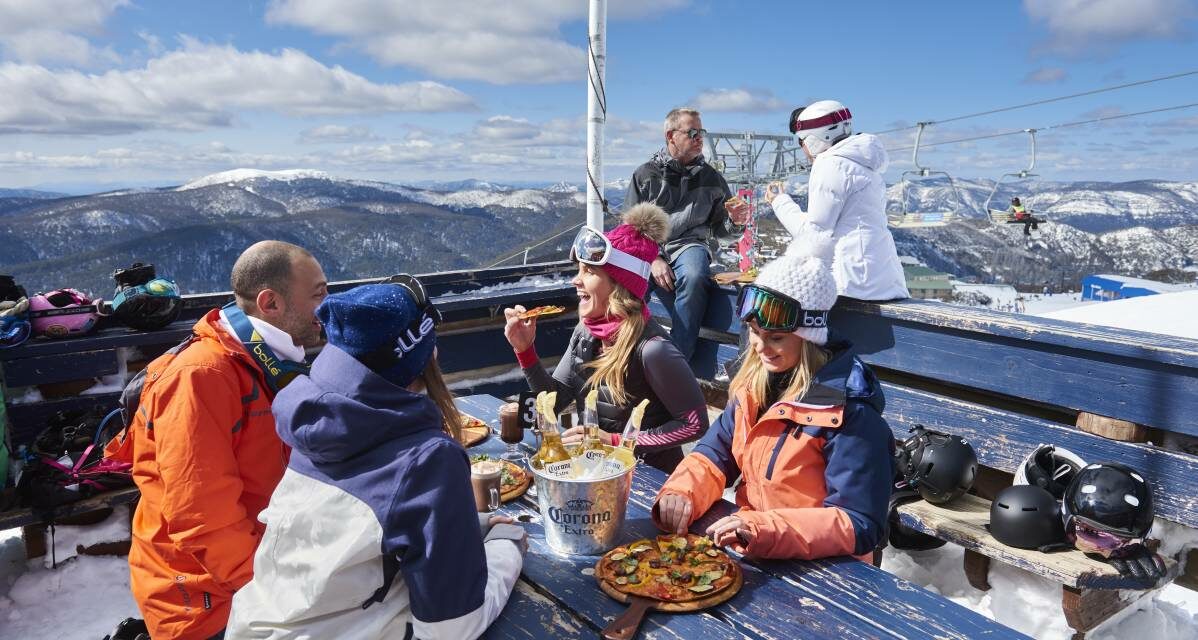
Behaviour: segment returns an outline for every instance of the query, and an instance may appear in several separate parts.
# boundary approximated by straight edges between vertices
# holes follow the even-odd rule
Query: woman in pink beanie
[[[709,427],[705,402],[695,377],[685,359],[669,339],[668,332],[651,319],[645,298],[649,288],[650,267],[668,230],[668,217],[660,207],[648,203],[634,206],[623,215],[622,224],[603,234],[584,226],[575,239],[570,256],[580,267],[573,281],[579,300],[579,323],[562,358],[551,376],[541,365],[535,350],[536,319],[521,320],[522,306],[505,309],[505,332],[532,391],[558,391],[557,412],[574,400],[580,408],[591,388],[599,388],[598,407],[600,428],[608,434],[609,444],[616,444],[632,409],[643,399],[649,400],[635,454],[660,470],[671,472],[683,458],[681,445],[699,439]],[[581,426],[564,433],[564,444],[581,442]]]

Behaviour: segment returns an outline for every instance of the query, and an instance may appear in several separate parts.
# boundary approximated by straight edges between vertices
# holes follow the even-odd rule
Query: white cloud
[[[1068,74],[1063,68],[1053,67],[1042,67],[1028,73],[1023,80],[1023,84],[1053,84],[1062,82],[1067,79]]]
[[[575,0],[510,0],[503,2],[479,2],[475,0],[413,0],[401,3],[390,0],[272,0],[266,14],[269,23],[302,27],[318,33],[345,39],[347,45],[364,51],[383,64],[413,67],[440,78],[478,80],[494,84],[545,83],[584,79],[587,61],[584,47],[561,38],[561,25],[587,19],[587,3]],[[608,5],[610,19],[633,18],[669,10],[686,4],[686,0],[658,0],[654,2],[615,0]]]
[[[395,84],[376,84],[339,66],[328,67],[300,51],[287,48],[278,53],[244,52],[228,46],[206,44],[184,37],[182,48],[148,61],[144,68],[87,75],[78,71],[52,71],[42,66],[12,63],[0,64],[0,94],[8,98],[0,103],[0,133],[61,133],[116,134],[152,129],[195,130],[232,124],[236,109],[259,109],[297,116],[398,112],[433,112],[470,110],[477,107],[469,96],[448,86],[430,81]]]
[[[1049,48],[1065,53],[1076,54],[1088,51],[1108,49],[1115,45],[1133,40],[1177,39],[1187,35],[1186,22],[1198,15],[1194,0],[1079,0],[1023,0],[1024,9],[1033,22],[1044,23],[1050,34]]]
[[[80,65],[94,65],[118,60],[119,56],[110,48],[97,48],[81,34],[96,34],[101,32],[104,22],[119,8],[131,5],[129,0],[6,0],[0,3],[0,46],[5,58],[26,62],[64,62]]]
[[[371,129],[364,125],[352,125],[352,126],[328,124],[306,129],[300,132],[300,141],[304,143],[340,143],[369,141],[378,139]]]
[[[764,112],[781,110],[786,107],[785,103],[778,98],[769,89],[750,89],[746,88],[728,89],[719,88],[705,90],[689,102],[702,112]]]

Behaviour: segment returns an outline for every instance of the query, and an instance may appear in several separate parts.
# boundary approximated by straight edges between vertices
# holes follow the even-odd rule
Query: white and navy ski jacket
[[[771,204],[778,219],[794,238],[802,233],[802,225],[806,222],[832,234],[836,243],[833,272],[840,295],[866,300],[889,300],[909,297],[902,266],[899,260],[893,238],[887,226],[886,205],[886,187],[882,174],[889,165],[886,151],[875,135],[860,134],[848,137],[817,156],[813,163],[808,184],[808,211],[804,212],[786,193],[775,197]]]
[[[469,639],[478,637],[501,612],[521,571],[520,528],[498,524],[483,541],[471,491],[468,459],[464,449],[441,430],[442,416],[429,397],[396,387],[340,349],[327,345],[313,364],[310,375],[298,377],[278,394],[273,405],[278,435],[293,449],[287,471],[260,518],[266,528],[254,559],[254,579],[234,595],[226,638]]]

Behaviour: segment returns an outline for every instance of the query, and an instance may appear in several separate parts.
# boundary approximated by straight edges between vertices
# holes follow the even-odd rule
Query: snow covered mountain
[[[255,241],[272,238],[293,242],[312,250],[331,279],[466,268],[486,265],[584,217],[582,194],[528,189],[471,189],[448,192],[379,182],[334,179],[318,171],[269,172],[239,170],[199,178],[180,187],[32,201],[0,198],[0,273],[10,273],[29,289],[39,291],[71,286],[102,296],[112,295],[111,271],[136,261],[153,262],[161,274],[175,279],[186,292],[228,290],[228,271],[239,252]]]
[[[1147,180],[1121,183],[1078,182],[1068,183],[1031,181],[1003,183],[990,200],[990,209],[1006,210],[1012,197],[1019,197],[1025,207],[1055,222],[1060,222],[1091,233],[1098,233],[1141,226],[1156,229],[1163,229],[1181,225],[1198,224],[1198,182],[1179,183]],[[995,184],[989,180],[953,180],[961,206],[955,206],[953,190],[945,179],[925,180],[920,181],[898,182],[888,188],[889,209],[902,212],[905,192],[908,211],[942,211],[955,210],[964,217],[986,219],[985,204]]]
[[[203,177],[178,187],[116,191],[87,196],[0,193],[0,273],[11,273],[32,291],[71,286],[99,295],[111,295],[110,272],[135,261],[150,261],[189,292],[228,289],[228,269],[239,252],[254,241],[270,238],[289,240],[313,250],[333,279],[485,266],[555,234],[561,234],[530,252],[530,260],[559,258],[584,215],[585,193],[569,183],[534,190],[474,180],[413,186],[374,181],[338,179],[319,171],[297,170],[274,172],[241,169]],[[894,234],[901,253],[917,256],[933,267],[963,277],[1024,284],[1076,282],[1081,275],[1098,271],[1140,276],[1198,261],[1198,183],[1133,182],[1129,183],[1042,183],[999,191],[994,202],[1005,202],[1012,193],[1052,221],[1042,226],[1034,249],[1025,245],[1018,226],[990,224],[981,211],[992,182],[957,180],[966,220],[941,229],[897,230]],[[942,207],[952,196],[946,181],[913,187],[911,205],[927,211]],[[787,238],[771,218],[762,223],[767,242],[782,246]],[[605,184],[613,209],[620,204],[628,182],[622,180]],[[892,208],[901,207],[902,184],[891,186]]]

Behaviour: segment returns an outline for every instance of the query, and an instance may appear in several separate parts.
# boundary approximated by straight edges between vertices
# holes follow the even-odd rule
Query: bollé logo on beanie
[[[433,319],[422,312],[405,288],[392,284],[370,284],[360,286],[345,292],[329,295],[317,310],[317,316],[322,323],[330,345],[343,350],[397,386],[406,387],[422,373],[434,353],[436,338]]]
[[[804,309],[812,311],[830,310],[835,303],[838,295],[835,280],[830,269],[835,246],[831,232],[823,231],[809,223],[801,226],[798,234],[784,255],[766,265],[761,271],[755,282],[759,285],[774,290],[799,302]],[[805,316],[803,325],[793,332],[806,340],[819,345],[827,344],[828,332],[824,318]]]

